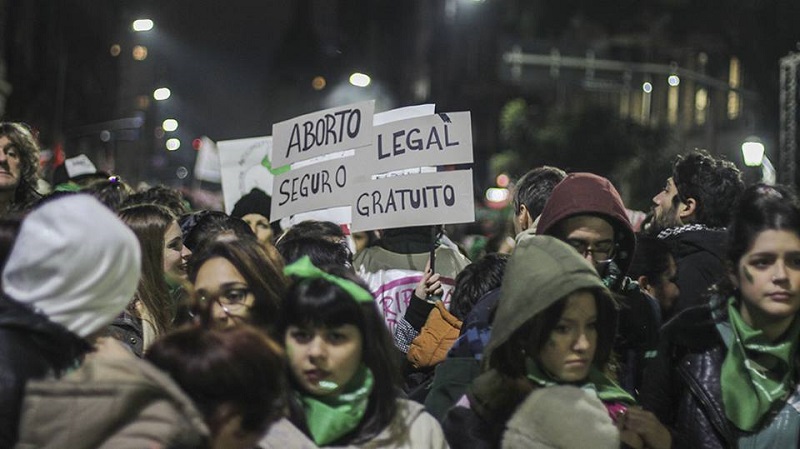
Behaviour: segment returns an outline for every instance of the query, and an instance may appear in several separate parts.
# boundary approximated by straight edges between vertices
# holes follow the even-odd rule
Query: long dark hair
[[[756,184],[746,189],[742,194],[732,214],[733,218],[728,228],[728,238],[726,258],[726,264],[731,273],[736,273],[736,268],[743,255],[750,249],[760,233],[766,230],[784,230],[794,233],[800,237],[800,204],[796,195],[788,187],[779,185],[773,186],[762,184]],[[735,292],[735,286],[726,276],[716,287],[716,291],[727,297]]]
[[[393,342],[375,302],[365,303],[356,302],[348,293],[339,287],[321,278],[312,279],[295,279],[282,303],[282,318],[278,327],[279,335],[285,335],[287,329],[290,325],[316,327],[336,327],[348,324],[357,326],[363,339],[362,362],[373,372],[374,384],[365,416],[349,444],[371,439],[384,429],[394,418],[397,408],[396,404],[399,367]],[[351,281],[370,291],[360,278],[343,267],[331,266],[324,269],[331,274]]]
[[[286,292],[287,284],[285,277],[271,261],[263,248],[257,241],[248,239],[214,242],[202,247],[201,252],[193,255],[190,260],[188,275],[190,282],[195,283],[200,268],[208,260],[218,257],[225,259],[232,264],[245,280],[255,299],[249,313],[251,324],[261,327],[273,333],[279,314],[280,302]]]
[[[118,214],[121,220],[131,228],[139,240],[142,252],[142,274],[135,297],[140,300],[153,320],[152,324],[158,337],[171,328],[176,314],[176,306],[171,299],[168,286],[165,279],[164,260],[165,235],[168,228],[175,221],[175,217],[166,208],[155,205],[137,205],[120,210]],[[128,307],[134,315],[139,316],[134,308]]]

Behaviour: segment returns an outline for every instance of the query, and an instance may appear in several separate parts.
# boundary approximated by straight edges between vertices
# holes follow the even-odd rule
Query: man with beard
[[[38,178],[39,150],[38,142],[26,125],[20,123],[4,122],[0,124],[0,216],[6,215],[10,211],[23,210],[41,197],[36,190]]]
[[[672,176],[666,180],[664,188],[653,199],[653,220],[650,231],[669,245],[677,264],[677,283],[680,290],[680,295],[672,311],[673,315],[688,307],[704,303],[708,288],[721,279],[725,272],[723,261],[726,233],[725,229],[730,219],[730,213],[744,187],[740,171],[731,162],[715,158],[704,150],[695,150],[687,155],[678,157],[673,165]]]

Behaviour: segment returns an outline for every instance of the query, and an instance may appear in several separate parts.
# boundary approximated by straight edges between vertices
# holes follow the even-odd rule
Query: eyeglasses
[[[202,303],[208,304],[209,300],[217,303],[226,315],[232,318],[241,318],[241,313],[250,308],[246,303],[247,297],[253,293],[249,288],[241,286],[235,286],[226,288],[216,295],[204,295],[199,298]]]
[[[596,243],[592,245],[585,241],[574,239],[569,239],[565,241],[585,257],[587,257],[591,254],[595,263],[607,263],[613,261],[615,254],[616,246],[613,242],[605,241]]]

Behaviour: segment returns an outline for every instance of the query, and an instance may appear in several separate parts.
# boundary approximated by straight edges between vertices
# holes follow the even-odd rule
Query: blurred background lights
[[[352,74],[349,78],[349,82],[353,85],[359,87],[364,87],[368,86],[371,82],[371,78],[367,75],[362,73],[357,72]]]
[[[497,186],[505,188],[506,186],[507,188],[510,182],[510,179],[508,175],[504,173],[502,173],[497,176],[496,181]]]
[[[680,78],[676,75],[670,75],[668,78],[668,84],[671,86],[675,87],[679,85],[680,83]]]
[[[203,143],[201,138],[194,138],[192,142],[192,146],[195,150],[199,151],[201,148]]]
[[[315,90],[319,91],[324,89],[325,88],[327,83],[325,78],[321,76],[317,76],[313,78],[312,83],[312,88]]]
[[[174,151],[180,148],[181,143],[179,139],[175,138],[171,138],[166,141],[166,149],[170,151]]]
[[[176,173],[177,178],[181,179],[185,179],[188,175],[189,174],[189,170],[185,167],[181,166],[177,168]]]
[[[121,51],[121,46],[118,44],[114,44],[110,47],[109,51],[111,55],[111,56],[116,57],[120,55]]]
[[[152,29],[154,25],[152,20],[148,19],[138,19],[133,22],[132,27],[133,31],[139,32],[148,31]]]
[[[649,82],[644,82],[642,85],[642,90],[646,93],[651,93],[653,88],[651,83]]]
[[[499,203],[507,201],[509,197],[509,190],[505,188],[490,188],[486,190],[485,196],[487,200],[492,203]]]
[[[147,54],[148,52],[146,47],[144,46],[138,45],[133,48],[132,55],[135,60],[140,61],[144,60],[147,58]]]
[[[162,127],[165,131],[170,132],[174,131],[178,129],[178,121],[170,118],[163,121],[162,126]]]
[[[169,88],[163,87],[156,89],[153,94],[154,99],[160,101],[166,100],[167,99],[171,96],[171,92]]]

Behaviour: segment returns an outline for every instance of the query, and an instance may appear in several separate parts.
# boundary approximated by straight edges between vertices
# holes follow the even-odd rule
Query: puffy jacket
[[[640,400],[645,409],[651,410],[672,433],[674,448],[702,448],[707,449],[736,447],[737,431],[726,418],[722,402],[721,389],[721,367],[726,355],[727,349],[716,328],[716,323],[712,317],[710,306],[706,305],[684,310],[664,327],[657,357],[648,365]]]
[[[89,344],[62,326],[52,322],[42,315],[35,312],[27,306],[4,297],[0,297],[0,405],[0,447],[7,448],[12,447],[16,439],[20,408],[25,385],[29,380],[43,378],[48,375],[58,376],[78,364],[83,355],[92,349]]]
[[[419,334],[411,343],[407,356],[413,367],[418,368],[432,367],[444,360],[449,350],[458,337],[461,328],[462,322],[447,310],[442,301],[437,301],[426,322]]]

